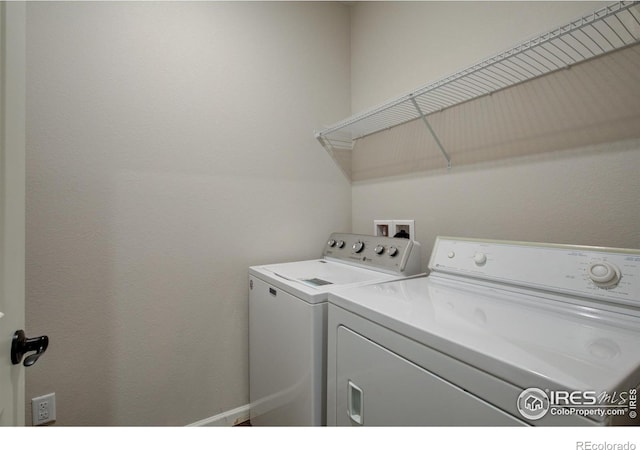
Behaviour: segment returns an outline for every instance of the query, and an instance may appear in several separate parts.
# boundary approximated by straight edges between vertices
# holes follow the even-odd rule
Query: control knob
[[[380,245],[378,245],[374,248],[374,252],[379,255],[383,254],[385,249],[384,246]]]
[[[481,266],[485,264],[487,260],[486,254],[485,254],[481,252],[476,252],[473,258],[474,262],[477,266]]]
[[[615,286],[619,281],[621,277],[620,270],[613,264],[606,262],[601,261],[592,263],[588,269],[589,278],[593,281],[596,286],[605,288]]]
[[[332,239],[330,239],[327,243],[328,246],[330,247],[334,247],[336,245],[336,241]]]
[[[345,242],[343,240],[339,240],[337,243],[337,247],[340,248],[344,248],[345,246]]]
[[[392,246],[388,248],[388,254],[390,257],[394,257],[398,255],[398,250],[396,247]]]
[[[356,241],[358,242],[354,243],[352,247],[355,253],[360,253],[364,248],[364,243],[361,241]]]

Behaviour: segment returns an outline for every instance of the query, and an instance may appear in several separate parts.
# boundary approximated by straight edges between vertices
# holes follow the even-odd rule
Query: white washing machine
[[[640,424],[637,415],[637,392],[640,381],[640,251],[591,247],[478,240],[438,237],[429,264],[430,276],[339,291],[329,296],[328,330],[327,425],[420,426],[597,425]]]
[[[250,288],[249,307],[250,402],[250,419],[252,425],[312,426],[325,424],[326,412],[326,342],[327,300],[329,293],[352,287],[392,280],[420,274],[420,244],[408,239],[338,233],[333,233],[325,246],[322,259],[249,267]]]

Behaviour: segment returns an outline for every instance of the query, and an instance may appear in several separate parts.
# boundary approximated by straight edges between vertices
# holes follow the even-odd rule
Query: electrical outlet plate
[[[383,236],[388,237],[393,235],[389,234],[393,232],[393,220],[374,220],[374,236]]]
[[[55,393],[51,393],[38,397],[32,399],[32,413],[33,425],[36,426],[46,424],[56,420],[56,408]]]
[[[393,237],[397,232],[404,231],[410,235],[410,240],[415,240],[415,220],[374,220],[374,230],[373,232],[374,236],[386,236]]]
[[[415,220],[394,220],[394,234],[403,231],[407,232],[409,235],[411,240],[415,240]]]

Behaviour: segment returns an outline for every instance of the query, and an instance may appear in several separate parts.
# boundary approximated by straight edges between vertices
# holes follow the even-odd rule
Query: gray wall
[[[618,143],[602,142],[575,147],[573,138],[564,132],[551,144],[548,132],[537,128],[541,123],[550,129],[569,117],[554,119],[547,125],[541,107],[531,123],[526,100],[540,100],[539,91],[533,94],[524,88],[507,98],[512,108],[506,112],[524,113],[512,118],[505,132],[506,121],[490,120],[491,108],[482,106],[496,100],[486,99],[463,106],[472,112],[465,123],[459,114],[444,125],[445,142],[457,140],[463,143],[489,141],[487,134],[505,134],[515,127],[528,134],[528,140],[498,149],[484,148],[484,153],[497,155],[464,165],[456,165],[449,171],[421,122],[402,130],[383,133],[374,139],[384,142],[375,152],[385,150],[389,165],[394,157],[401,158],[406,145],[414,145],[419,153],[423,141],[433,148],[433,157],[418,156],[434,164],[418,173],[382,177],[384,170],[389,175],[389,166],[380,166],[377,178],[354,182],[352,189],[353,232],[371,233],[374,219],[416,219],[416,238],[423,244],[423,263],[426,267],[435,237],[441,235],[640,248],[640,179],[637,175],[640,164],[640,142],[637,138],[639,120],[637,102],[632,107],[635,117],[627,117],[626,131],[634,130],[636,138],[628,134]],[[602,3],[566,2],[509,2],[497,3],[475,2],[366,2],[356,4],[352,10],[352,106],[353,114],[452,73],[534,35],[599,7]],[[354,171],[372,161],[372,147],[367,140],[354,151]],[[632,83],[626,83],[626,92],[605,91],[605,98],[638,98],[638,70]],[[597,111],[604,121],[619,122],[611,118],[621,109],[605,103],[608,110]],[[591,120],[590,111],[578,106],[565,112]],[[593,128],[581,129],[576,125],[572,133],[590,134]],[[556,86],[548,84],[545,95],[553,98]],[[502,153],[505,147],[518,154],[515,158]],[[579,93],[587,99],[596,93],[587,90]],[[597,75],[616,75],[612,64],[608,71]],[[468,132],[482,124],[493,128]],[[608,78],[612,86],[617,86],[615,76]],[[414,142],[409,134],[419,128]],[[535,85],[544,90],[546,79]],[[599,104],[588,106],[596,110]]]
[[[27,93],[27,329],[30,335],[48,334],[52,342],[46,356],[27,372],[27,398],[56,391],[58,425],[184,425],[248,403],[248,265],[318,257],[330,231],[350,231],[350,185],[312,136],[313,129],[349,113],[349,8],[337,3],[162,2],[158,3],[41,2],[28,4]]]

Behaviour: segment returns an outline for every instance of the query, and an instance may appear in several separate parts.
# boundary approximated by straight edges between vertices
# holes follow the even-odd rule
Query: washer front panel
[[[253,276],[250,280],[249,312],[250,416],[253,425],[307,426],[324,424],[324,410],[323,406],[325,393],[323,380],[325,367],[326,317],[327,303],[310,304]]]

